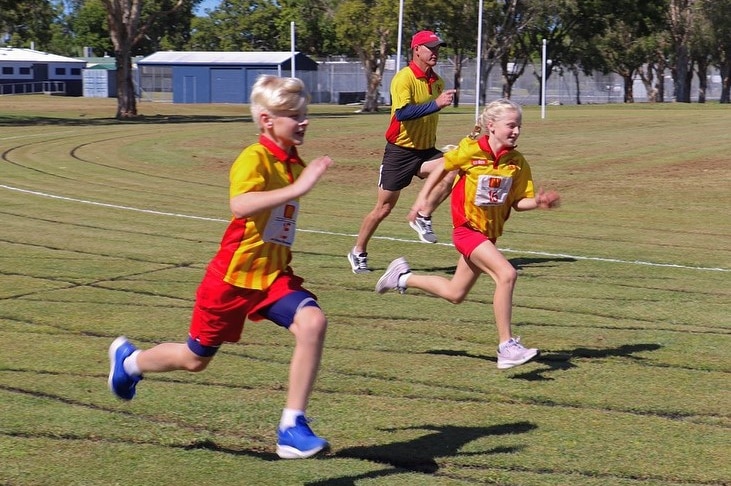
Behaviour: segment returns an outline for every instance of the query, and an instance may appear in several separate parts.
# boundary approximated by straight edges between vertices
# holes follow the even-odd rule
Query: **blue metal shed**
[[[272,74],[280,76],[292,76],[292,53],[283,51],[271,52],[189,52],[161,51],[137,61],[142,86],[144,90],[171,90],[173,103],[248,103],[251,88],[260,74]],[[301,53],[295,51],[295,76],[300,78],[302,74],[318,71],[318,63]]]

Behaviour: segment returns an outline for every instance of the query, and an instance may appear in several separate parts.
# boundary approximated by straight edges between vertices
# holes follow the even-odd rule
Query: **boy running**
[[[305,413],[321,360],[327,325],[327,320],[314,295],[303,287],[303,279],[295,274],[290,266],[300,198],[311,190],[332,163],[329,157],[319,157],[306,166],[297,154],[297,147],[302,145],[308,124],[307,107],[309,97],[301,80],[265,75],[258,78],[251,91],[251,109],[253,121],[259,125],[259,141],[245,148],[232,165],[230,172],[230,207],[233,217],[197,291],[187,343],[163,343],[146,350],[139,350],[124,337],[117,338],[109,348],[110,368],[108,383],[111,391],[121,399],[130,400],[135,396],[137,384],[146,373],[180,370],[199,372],[206,369],[223,342],[239,342],[246,317],[254,321],[267,319],[290,331],[294,336],[295,344],[290,366],[287,399],[278,428],[277,454],[282,458],[306,458],[328,449],[328,442],[311,431]]]

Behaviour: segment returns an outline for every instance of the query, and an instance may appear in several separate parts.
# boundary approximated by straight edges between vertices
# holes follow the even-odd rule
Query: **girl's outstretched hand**
[[[541,188],[536,196],[535,195],[535,200],[538,208],[544,209],[548,209],[555,208],[560,206],[560,198],[559,194],[555,191],[545,191]]]

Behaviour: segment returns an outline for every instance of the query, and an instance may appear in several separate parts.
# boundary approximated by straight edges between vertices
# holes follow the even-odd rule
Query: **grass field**
[[[369,246],[373,275],[353,275],[345,258],[364,214],[372,207],[387,114],[355,114],[352,107],[314,105],[302,156],[307,160],[326,152],[337,162],[318,186],[303,199],[293,265],[320,299],[330,321],[323,366],[308,410],[315,431],[332,442],[332,453],[319,460],[283,461],[274,455],[275,427],[282,409],[292,340],[288,333],[269,323],[248,323],[241,343],[224,346],[206,372],[147,375],[130,403],[118,401],[107,391],[107,347],[121,333],[142,347],[185,339],[194,291],[228,221],[227,180],[229,163],[257,136],[245,106],[141,104],[139,122],[115,122],[115,100],[32,96],[0,98],[0,414],[0,485],[458,485],[463,484],[629,486],[731,485],[731,121],[731,107],[718,104],[549,107],[543,120],[538,107],[526,107],[520,148],[530,162],[537,185],[561,191],[561,209],[514,214],[499,245],[519,270],[513,328],[528,345],[542,348],[540,360],[502,372],[495,367],[496,334],[491,311],[492,280],[484,277],[459,307],[415,291],[378,296],[372,287],[389,260],[406,255],[415,271],[449,275],[458,257],[449,243],[449,215],[446,205],[435,213],[435,229],[443,244],[421,245],[405,222],[405,214],[421,183],[412,184]],[[439,144],[456,143],[474,124],[474,109],[446,109],[441,116]]]

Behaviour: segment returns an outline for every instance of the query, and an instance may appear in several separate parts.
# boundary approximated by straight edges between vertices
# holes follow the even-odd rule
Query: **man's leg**
[[[368,243],[380,224],[391,212],[395,206],[400,196],[400,191],[389,191],[378,187],[378,195],[376,204],[372,211],[367,214],[363,221],[358,234],[354,250],[358,252],[366,252]]]
[[[428,207],[421,210],[422,216],[429,217],[443,201],[445,201],[450,194],[457,173],[453,171],[448,173],[442,180],[431,192],[427,201]],[[421,169],[418,176],[422,178],[427,178],[435,168],[443,168],[444,158],[441,157],[436,159],[430,160],[421,165]]]
[[[367,245],[381,222],[389,215],[399,199],[400,191],[390,191],[379,187],[376,205],[365,217],[362,222],[356,241],[355,245],[347,255],[354,273],[365,273],[370,271],[367,265]]]

